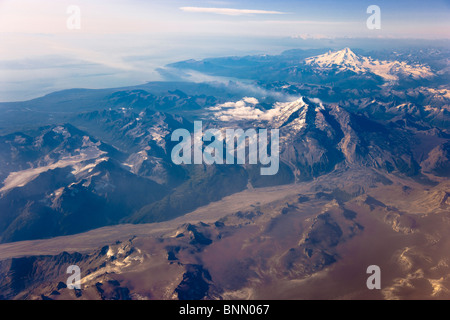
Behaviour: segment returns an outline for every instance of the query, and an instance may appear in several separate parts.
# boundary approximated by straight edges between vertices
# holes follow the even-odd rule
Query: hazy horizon
[[[0,37],[3,44],[0,54],[0,101],[17,101],[31,99],[59,90],[78,87],[93,88],[120,87],[165,79],[155,70],[169,63],[185,60],[234,55],[269,54],[278,54],[285,50],[297,48],[340,48],[347,46],[371,50],[411,43],[417,45],[420,41],[410,39],[421,39],[448,47],[450,36],[450,2],[445,0],[424,3],[417,1],[379,1],[382,25],[380,30],[369,30],[365,22],[370,15],[366,11],[371,1],[350,1],[336,3],[332,1],[199,1],[78,1],[74,3],[67,1],[22,1],[0,1]],[[67,11],[70,5],[75,5],[80,9],[79,29],[69,29],[66,24],[72,15]]]

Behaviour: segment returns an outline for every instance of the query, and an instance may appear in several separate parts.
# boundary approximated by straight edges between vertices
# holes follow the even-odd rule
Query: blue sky
[[[64,32],[66,15],[65,9],[71,4],[77,5],[81,8],[82,28],[79,33],[101,34],[110,32],[121,33],[172,33],[197,35],[201,34],[234,35],[242,34],[256,36],[290,36],[306,31],[312,35],[320,33],[327,37],[346,36],[360,36],[367,37],[374,36],[364,27],[367,17],[366,8],[373,3],[381,8],[382,18],[382,29],[376,36],[430,38],[450,38],[450,0],[407,1],[403,0],[353,0],[347,1],[325,0],[283,0],[271,1],[195,0],[191,1],[157,0],[148,1],[142,0],[97,0],[93,1],[81,0],[0,0],[0,32],[17,32],[50,34]],[[231,8],[235,11],[224,11]]]
[[[286,49],[303,46],[307,39],[362,38],[388,38],[450,39],[450,0],[407,1],[403,0],[354,0],[348,1],[326,0],[257,0],[240,1],[228,0],[61,0],[0,0],[0,101],[28,98],[59,89],[74,87],[103,87],[129,85],[159,79],[155,68],[171,62],[185,59],[258,53],[278,53]],[[370,30],[366,27],[367,7],[374,4],[381,8],[381,30]],[[68,5],[77,5],[80,10],[80,29],[67,29]]]

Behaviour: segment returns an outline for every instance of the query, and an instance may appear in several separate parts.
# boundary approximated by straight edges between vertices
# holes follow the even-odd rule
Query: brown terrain
[[[450,183],[445,179],[433,178],[438,184],[427,186],[411,179],[378,172],[372,169],[354,168],[325,175],[312,181],[284,186],[245,190],[203,207],[174,220],[151,224],[106,227],[75,235],[42,240],[15,242],[0,245],[0,290],[4,298],[15,299],[363,299],[445,299],[450,297],[449,257],[450,239],[448,235],[450,207],[449,192]],[[368,290],[366,268],[371,265],[378,265],[381,269],[382,290]],[[78,265],[81,269],[81,290],[71,290],[66,287],[68,265]],[[349,190],[364,190],[352,194]]]

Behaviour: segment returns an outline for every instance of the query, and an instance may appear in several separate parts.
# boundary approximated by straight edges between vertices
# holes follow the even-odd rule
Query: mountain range
[[[410,54],[375,52],[372,57],[361,51],[346,48],[341,50],[291,50],[276,56],[229,57],[178,62],[159,71],[184,75],[192,71],[236,79],[198,83],[178,81],[149,83],[133,87],[94,90],[82,89],[66,90],[28,101],[0,104],[0,299],[223,299],[308,298],[320,296],[320,290],[331,280],[330,289],[322,298],[364,298],[447,297],[450,287],[445,229],[448,225],[450,160],[450,98],[448,82],[448,49],[428,49]],[[278,129],[280,133],[280,169],[275,176],[260,176],[260,165],[175,165],[170,156],[175,143],[170,136],[178,128],[193,132],[193,122],[201,120],[205,129]],[[390,271],[384,276],[386,287],[379,293],[363,292],[356,282],[365,283],[363,266],[371,260],[364,253],[371,244],[377,253],[373,258]],[[82,291],[67,290],[64,283],[65,267],[78,264],[84,272]],[[358,270],[363,273],[351,280],[346,270]]]
[[[315,67],[320,70],[326,70],[331,71],[336,69],[340,72],[350,71],[358,74],[371,73],[379,76],[388,81],[394,81],[399,80],[399,77],[417,79],[432,78],[434,75],[429,66],[417,64],[415,65],[410,65],[406,62],[392,61],[382,61],[362,56],[356,55],[350,48],[346,48],[336,52],[329,52],[325,54],[305,59],[305,64]]]

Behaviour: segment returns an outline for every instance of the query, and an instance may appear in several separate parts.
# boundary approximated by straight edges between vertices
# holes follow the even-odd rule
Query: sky
[[[308,40],[318,40],[344,38],[393,39],[450,39],[450,0],[430,0],[426,1],[408,0],[353,0],[347,1],[325,0],[250,0],[246,1],[196,0],[125,0],[0,0],[0,101],[24,100],[65,88],[82,87],[97,88],[130,85],[162,79],[155,69],[169,63],[192,58],[197,59],[209,57],[263,53],[275,54],[287,49],[305,46]],[[380,29],[370,30],[365,23],[371,14],[366,11],[371,4],[380,7],[381,20]]]

